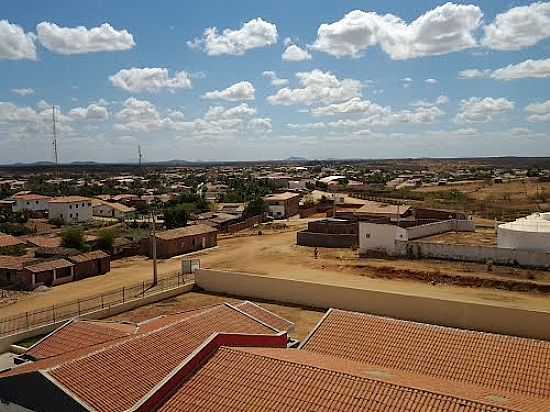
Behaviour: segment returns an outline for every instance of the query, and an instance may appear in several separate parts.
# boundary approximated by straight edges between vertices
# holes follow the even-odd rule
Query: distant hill
[[[296,156],[292,156],[287,158],[284,160],[291,161],[307,161],[308,159],[304,157]]]

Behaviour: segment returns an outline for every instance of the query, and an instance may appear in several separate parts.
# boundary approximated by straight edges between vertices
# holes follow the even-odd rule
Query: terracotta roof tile
[[[475,388],[464,387],[456,388],[454,384],[420,376],[393,376],[387,371],[373,371],[356,362],[347,361],[333,357],[289,349],[236,349],[227,347],[219,349],[215,355],[187,381],[177,391],[159,410],[159,412],[203,411],[345,411],[391,412],[396,411],[496,412],[523,411],[536,411],[545,406],[537,399],[505,397]]]
[[[156,236],[159,239],[164,240],[168,240],[177,239],[182,237],[202,234],[214,232],[217,232],[217,230],[208,225],[204,224],[195,224],[184,227],[170,230],[162,232],[157,233]]]
[[[320,323],[316,329],[302,345],[302,349],[349,359],[369,364],[457,381],[520,394],[550,398],[550,342],[450,328],[393,319],[366,314],[331,310]]]
[[[0,235],[0,248],[16,246],[25,244],[26,243],[22,240],[17,238],[11,235],[6,235],[2,234],[4,235]]]
[[[26,351],[25,355],[32,357],[34,359],[41,359],[59,355],[65,353],[102,343],[110,341],[133,334],[138,330],[136,325],[105,322],[85,321],[72,321],[54,332],[38,342]]]
[[[74,266],[74,264],[64,259],[53,259],[55,260],[50,260],[39,263],[34,264],[27,266],[25,266],[25,270],[36,273],[55,269],[59,269]]]
[[[69,260],[75,263],[81,263],[90,261],[98,259],[102,259],[110,256],[110,255],[100,250],[96,250],[96,251],[87,252],[72,256],[69,256],[68,259]]]
[[[165,377],[208,337],[217,332],[232,332],[258,334],[274,334],[273,330],[228,305],[218,305],[184,318],[154,331],[130,337],[126,337],[59,356],[38,361],[33,364],[23,365],[1,375],[0,378],[42,370],[69,391],[97,410],[114,412],[126,410],[138,401]]]

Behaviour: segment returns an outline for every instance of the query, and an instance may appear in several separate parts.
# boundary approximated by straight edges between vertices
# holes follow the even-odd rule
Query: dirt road
[[[550,311],[550,299],[547,295],[482,288],[470,288],[448,285],[432,285],[428,283],[401,279],[385,279],[374,276],[384,267],[407,270],[431,271],[475,276],[522,277],[531,276],[532,271],[523,271],[511,268],[497,269],[495,273],[483,272],[483,265],[452,262],[368,259],[356,259],[351,251],[322,249],[320,259],[314,258],[312,249],[295,245],[296,232],[291,232],[221,239],[218,247],[198,254],[202,267],[238,271],[334,284],[441,298],[503,305],[534,310]],[[30,294],[18,301],[0,308],[0,318],[81,298],[151,279],[152,265],[150,260],[142,256],[113,262],[112,270],[108,274],[51,288],[48,292]],[[159,262],[160,276],[179,269],[181,258],[173,258]],[[550,281],[550,274],[536,271],[536,278],[542,282]]]

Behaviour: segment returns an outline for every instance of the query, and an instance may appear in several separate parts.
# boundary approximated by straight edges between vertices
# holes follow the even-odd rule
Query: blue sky
[[[550,2],[492,1],[449,3],[429,1],[233,1],[186,2],[176,1],[145,2],[125,1],[35,1],[6,2],[0,14],[0,162],[51,160],[51,105],[57,106],[60,161],[89,160],[113,162],[136,160],[137,145],[141,145],[147,161],[175,159],[202,160],[256,160],[304,156],[310,158],[452,157],[456,156],[549,155],[550,89]]]

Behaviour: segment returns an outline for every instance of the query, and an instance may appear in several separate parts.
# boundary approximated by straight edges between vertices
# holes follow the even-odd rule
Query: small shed
[[[19,274],[19,283],[27,289],[33,289],[41,285],[52,286],[68,282],[74,280],[73,268],[74,270],[74,264],[64,259],[54,259],[51,260],[25,266]]]
[[[99,250],[88,252],[70,256],[66,258],[74,264],[74,280],[78,280],[90,277],[104,274],[110,271],[110,255],[100,250]]]
[[[184,254],[203,249],[213,247],[217,245],[217,236],[218,230],[206,224],[196,224],[188,226],[157,233],[157,257],[162,258],[168,258],[179,255]],[[146,252],[148,256],[152,256],[151,239],[147,239],[146,244]]]

